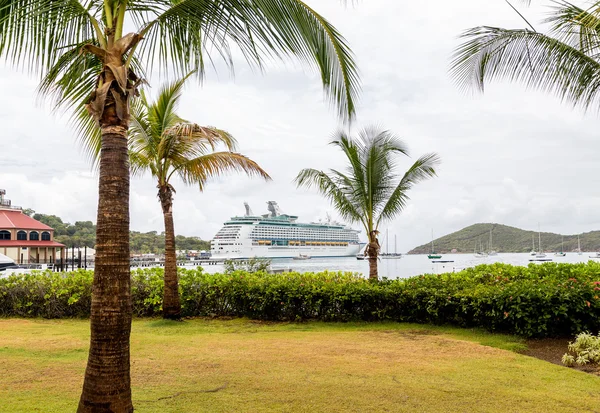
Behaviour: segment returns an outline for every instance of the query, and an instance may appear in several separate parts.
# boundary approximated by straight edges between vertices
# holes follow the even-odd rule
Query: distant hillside
[[[68,247],[95,247],[96,225],[89,221],[78,221],[73,224],[63,222],[59,216],[35,213],[35,211],[30,209],[23,211],[35,219],[55,229],[55,240],[64,244]],[[130,231],[130,245],[131,253],[164,253],[165,242],[164,233],[159,233],[155,231],[145,233]],[[210,250],[210,241],[204,241],[197,237],[187,237],[180,235],[176,235],[176,248],[179,250]]]
[[[489,251],[488,246],[491,228],[493,241],[492,249],[498,252],[530,252],[532,248],[532,236],[535,240],[536,250],[538,249],[538,233],[534,231],[527,231],[500,224],[481,223],[475,224],[453,233],[434,240],[435,251],[439,253],[449,253],[453,251],[460,253],[473,253],[475,249],[479,250],[481,242],[484,251]],[[600,230],[586,233],[580,234],[580,239],[582,251],[600,251]],[[542,232],[541,237],[542,247],[545,252],[555,252],[561,250],[561,234]],[[577,250],[577,234],[573,235],[564,235],[564,251],[569,252]],[[410,251],[409,254],[423,254],[431,252],[431,244],[429,243],[417,247]]]

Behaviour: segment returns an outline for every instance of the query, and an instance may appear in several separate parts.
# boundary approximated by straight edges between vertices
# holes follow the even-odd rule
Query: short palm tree
[[[600,86],[600,2],[595,1],[590,8],[584,9],[570,3],[554,0],[550,15],[542,22],[550,26],[547,34],[538,31],[525,20],[527,27],[519,29],[508,29],[486,26],[475,27],[466,31],[463,35],[464,42],[456,49],[451,65],[451,71],[457,82],[463,87],[484,90],[485,83],[497,78],[523,82],[526,86],[555,93],[561,98],[586,109],[593,105],[598,107]]]
[[[186,121],[177,116],[176,111],[185,80],[185,77],[162,88],[155,102],[149,102],[144,93],[132,104],[132,122],[129,141],[131,166],[134,174],[142,174],[148,171],[157,181],[158,195],[164,216],[165,234],[165,252],[163,314],[164,318],[179,319],[181,307],[178,289],[174,224],[172,207],[175,190],[173,183],[175,177],[179,177],[184,184],[195,185],[202,191],[208,180],[230,171],[241,171],[251,175],[256,174],[266,179],[270,179],[267,173],[254,162],[243,155],[232,152],[236,147],[236,140],[226,132],[212,127],[203,127]],[[214,152],[215,147],[220,144],[226,145],[227,151]]]
[[[40,93],[54,97],[58,107],[75,108],[82,136],[96,136],[98,143],[88,145],[93,150],[99,147],[99,195],[97,221],[96,255],[90,323],[91,327],[90,349],[78,412],[110,411],[131,413],[130,357],[131,305],[129,255],[129,162],[127,138],[130,119],[130,99],[137,94],[146,71],[159,69],[164,73],[170,71],[181,74],[196,70],[200,77],[218,56],[230,67],[234,65],[234,48],[254,67],[262,70],[265,59],[293,57],[317,67],[327,95],[339,109],[339,114],[346,120],[353,118],[358,87],[358,75],[352,55],[343,37],[329,22],[301,0],[0,0],[0,56],[23,68],[41,74]]]
[[[435,168],[439,161],[439,155],[432,153],[422,156],[400,177],[397,163],[398,155],[408,156],[408,150],[405,144],[395,135],[389,131],[373,127],[368,127],[358,133],[357,137],[350,137],[343,131],[338,132],[331,144],[341,149],[349,162],[345,173],[331,168],[328,172],[311,169],[303,169],[295,179],[297,186],[316,187],[319,192],[329,199],[342,218],[352,223],[361,223],[369,240],[365,252],[369,260],[369,278],[378,279],[377,263],[380,247],[377,237],[379,225],[396,217],[405,207],[409,199],[408,192],[415,184],[435,176]]]

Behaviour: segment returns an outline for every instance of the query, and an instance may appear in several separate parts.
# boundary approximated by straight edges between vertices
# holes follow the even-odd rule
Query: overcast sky
[[[600,149],[597,113],[586,114],[559,101],[556,97],[527,89],[519,84],[496,83],[487,88],[485,95],[467,95],[459,90],[448,76],[448,64],[459,33],[469,27],[480,25],[520,28],[525,24],[503,0],[461,0],[429,3],[392,0],[366,0],[345,9],[337,0],[310,1],[312,5],[344,34],[355,53],[362,76],[362,94],[355,129],[374,122],[399,134],[409,146],[413,157],[431,151],[439,152],[443,162],[436,178],[413,188],[409,205],[397,219],[383,227],[398,235],[398,250],[406,251],[429,240],[432,228],[437,237],[479,222],[493,222],[534,230],[539,222],[543,231],[571,234],[600,229],[600,178],[596,159]],[[338,125],[335,112],[324,100],[319,78],[309,70],[302,70],[295,61],[267,69],[265,76],[251,71],[241,62],[233,79],[226,71],[210,74],[203,85],[189,81],[180,109],[181,116],[197,123],[225,128],[239,140],[241,152],[260,163],[273,177],[272,183],[233,175],[209,184],[204,194],[177,181],[174,208],[176,233],[210,240],[227,218],[244,212],[243,201],[249,202],[255,213],[266,213],[266,200],[277,200],[284,212],[301,216],[299,221],[314,221],[335,210],[313,190],[296,189],[291,180],[304,167],[322,169],[343,167],[343,155],[327,144]],[[65,118],[51,113],[51,108],[38,102],[35,93],[37,79],[3,64],[0,68],[2,143],[0,150],[0,188],[5,188],[12,203],[62,217],[67,222],[96,219],[97,181]],[[154,181],[148,176],[131,181],[131,229],[139,231],[164,230]],[[547,10],[544,5],[521,9],[531,22],[539,22]],[[155,93],[161,80],[150,79]]]

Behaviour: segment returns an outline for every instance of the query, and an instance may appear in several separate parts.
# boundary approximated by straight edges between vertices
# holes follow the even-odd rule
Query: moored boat
[[[431,244],[431,253],[427,255],[428,259],[438,259],[442,258],[442,255],[435,252],[433,234],[433,230],[432,228],[431,235],[432,239]]]
[[[7,268],[13,267],[15,266],[15,262],[12,259],[5,255],[0,253],[0,271],[4,270]]]
[[[312,258],[308,255],[304,254],[300,254],[297,256],[292,258],[295,260],[306,260]]]

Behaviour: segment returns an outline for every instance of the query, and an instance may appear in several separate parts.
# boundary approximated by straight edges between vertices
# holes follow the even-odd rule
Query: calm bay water
[[[390,278],[405,278],[426,273],[438,273],[459,271],[463,269],[481,264],[489,264],[497,262],[523,266],[527,266],[532,257],[527,253],[520,254],[501,254],[484,258],[478,258],[471,254],[444,254],[441,259],[455,261],[451,263],[434,263],[424,255],[405,255],[400,259],[380,259],[379,264],[379,276]],[[272,269],[289,269],[300,272],[315,272],[327,270],[334,271],[345,271],[361,273],[366,276],[368,275],[368,260],[359,261],[354,257],[342,257],[340,258],[313,258],[306,260],[274,259],[271,265]],[[546,256],[556,263],[570,263],[585,262],[592,260],[591,256],[596,253],[583,253],[579,255],[575,253],[569,253],[564,257],[557,257],[550,253]],[[203,266],[207,272],[212,273],[221,272],[224,268],[220,265]]]

